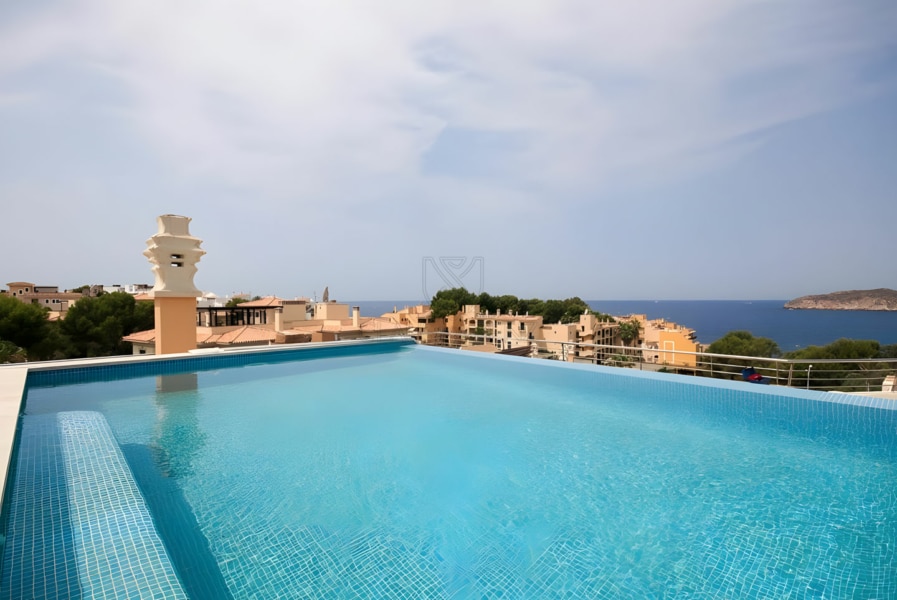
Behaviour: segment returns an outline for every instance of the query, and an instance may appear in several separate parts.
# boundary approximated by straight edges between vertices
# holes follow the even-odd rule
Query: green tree
[[[632,344],[632,342],[638,339],[641,329],[640,323],[634,319],[633,319],[619,323],[620,338],[627,346]]]
[[[878,358],[897,358],[897,344],[887,345],[881,346]]]
[[[711,344],[707,349],[707,353],[712,354],[765,358],[774,358],[780,355],[779,345],[771,338],[755,337],[748,331],[738,330],[729,332]],[[713,377],[728,378],[741,378],[741,369],[752,366],[762,373],[764,369],[773,369],[773,365],[769,362],[750,358],[740,359],[735,358],[729,359],[720,364],[720,360],[712,357],[704,357],[699,360],[699,367],[703,373],[711,373]]]
[[[754,337],[749,331],[740,330],[729,332],[708,347],[707,352],[715,354],[738,355],[752,357],[768,357],[772,358],[780,356],[780,350],[778,344],[770,338]]]
[[[122,337],[139,330],[153,328],[150,318],[150,303],[137,303],[132,295],[121,292],[116,292],[92,298],[81,299],[69,309],[60,325],[61,333],[68,337],[70,357],[85,357],[104,356],[130,353],[130,344],[122,341]]]
[[[38,360],[42,358],[39,346],[46,338],[49,330],[48,311],[37,304],[27,304],[8,296],[0,296],[0,338],[24,350],[30,360]]]
[[[519,312],[531,315],[542,315],[544,311],[544,303],[541,299],[535,298],[529,299],[521,299],[518,304],[519,308]]]
[[[543,323],[548,324],[560,323],[566,312],[566,308],[563,302],[559,300],[546,300],[541,307],[541,313],[533,313],[531,310],[530,314],[540,314],[543,318]]]
[[[155,309],[153,301],[135,301],[130,333],[152,329],[155,327]]]
[[[786,353],[786,358],[803,359],[870,359],[879,357],[881,348],[877,341],[869,340],[852,340],[843,338],[824,346],[812,346]]]
[[[235,297],[230,299],[226,302],[225,307],[234,307],[238,305],[249,301],[246,298]]]
[[[495,313],[498,307],[497,299],[485,292],[483,292],[478,295],[473,303],[479,305],[481,310],[488,313]]]
[[[69,358],[73,356],[69,339],[61,332],[60,321],[49,321],[47,332],[45,336],[35,348],[35,352],[40,360],[59,360]]]
[[[7,363],[14,363],[25,362],[27,359],[27,355],[24,349],[17,346],[13,343],[5,340],[0,340],[0,364]]]
[[[501,310],[503,314],[511,314],[519,312],[519,299],[513,295],[504,295],[495,297],[497,308]]]
[[[562,301],[564,308],[564,314],[561,316],[560,323],[569,323],[578,322],[580,316],[591,309],[588,304],[578,297],[571,298],[568,298]]]
[[[809,385],[813,388],[846,391],[865,391],[879,386],[888,370],[888,363],[842,363],[835,362],[819,365],[811,372]],[[883,358],[880,344],[873,340],[860,340],[840,339],[825,346],[812,346],[787,353],[784,357],[806,361],[825,359],[831,360],[844,359],[868,359]]]
[[[478,304],[478,296],[462,288],[454,288],[438,291],[433,297],[430,303],[434,318],[442,318],[448,315],[454,314],[461,310],[464,305],[474,304]]]

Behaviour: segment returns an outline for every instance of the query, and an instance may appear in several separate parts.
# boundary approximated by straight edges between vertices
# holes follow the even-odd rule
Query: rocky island
[[[803,296],[787,302],[784,307],[788,309],[846,310],[887,311],[897,311],[897,291],[885,288],[870,290],[861,290],[841,291],[828,294]]]

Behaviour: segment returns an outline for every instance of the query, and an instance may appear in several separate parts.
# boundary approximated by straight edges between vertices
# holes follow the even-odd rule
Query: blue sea
[[[622,301],[588,300],[588,304],[596,311],[621,316],[632,314],[646,314],[649,319],[662,318],[695,330],[699,341],[708,345],[733,330],[748,330],[754,335],[774,339],[784,352],[812,345],[825,345],[841,338],[860,340],[876,340],[883,344],[897,344],[897,312],[867,311],[790,310],[783,308],[786,300],[732,301],[700,300]],[[419,304],[421,301],[365,301],[349,303],[360,306],[363,316],[378,316],[397,308]]]

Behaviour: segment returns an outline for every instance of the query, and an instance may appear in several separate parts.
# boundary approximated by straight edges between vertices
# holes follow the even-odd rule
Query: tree
[[[897,358],[897,344],[887,345],[881,346],[879,353],[879,358]]]
[[[754,337],[749,331],[739,330],[729,332],[708,347],[707,352],[714,354],[736,355],[754,357],[777,357],[781,354],[778,344],[772,339],[761,337]]]
[[[235,297],[230,299],[226,302],[225,307],[234,307],[238,305],[249,301],[246,298]]]
[[[131,331],[129,333],[154,329],[155,325],[155,307],[153,301],[135,301],[133,316],[133,320],[130,327]]]
[[[482,311],[493,314],[500,310],[503,314],[526,314],[543,317],[543,323],[548,324],[577,322],[580,316],[591,308],[577,296],[563,300],[520,299],[513,295],[492,296],[484,291],[478,295],[470,293],[464,288],[453,288],[446,290],[441,290],[434,295],[430,305],[436,319],[457,313],[465,305],[479,305]],[[602,314],[605,319],[610,318]]]
[[[707,349],[707,353],[761,358],[765,357],[774,358],[780,355],[779,345],[772,339],[760,337],[755,337],[748,331],[738,330],[729,332],[713,343]],[[752,366],[759,370],[766,368],[774,368],[771,363],[750,358],[742,359],[729,359],[722,364],[710,357],[700,358],[699,366],[703,373],[712,373],[713,377],[727,378],[740,375],[742,368]]]
[[[541,308],[541,315],[545,324],[553,324],[561,322],[562,317],[564,317],[566,310],[564,303],[559,300],[546,300]],[[530,314],[540,314],[531,312]]]
[[[116,292],[92,298],[81,299],[69,309],[60,325],[61,331],[68,339],[70,357],[85,357],[104,356],[130,353],[130,344],[122,341],[122,337],[139,330],[152,328],[152,303],[137,303],[132,295],[121,292]]]
[[[881,348],[879,342],[871,340],[858,340],[840,339],[825,346],[812,346],[786,353],[785,358],[804,359],[867,359],[879,357]]]
[[[480,306],[481,311],[489,313],[495,313],[498,307],[497,298],[492,297],[487,292],[482,292],[477,296],[475,301],[471,304],[476,304]]]
[[[0,364],[7,363],[14,363],[25,362],[27,359],[27,355],[24,349],[17,346],[13,343],[5,340],[0,340]]]
[[[433,297],[431,301],[431,308],[434,318],[440,318],[457,313],[464,305],[477,304],[478,296],[461,287],[438,291]]]
[[[503,314],[508,314],[519,313],[519,299],[513,295],[503,295],[495,297],[497,308],[501,310]]]
[[[621,322],[619,326],[620,337],[625,345],[631,345],[632,342],[638,339],[641,329],[640,323],[635,319],[630,319],[632,320]]]
[[[48,310],[36,304],[26,304],[17,299],[7,296],[0,296],[0,340],[4,340],[24,350],[30,360],[38,360],[42,358],[38,347],[48,334]]]
[[[578,322],[580,316],[590,310],[589,305],[579,297],[574,297],[563,300],[564,309],[564,313],[561,318],[560,323],[569,323]]]
[[[879,387],[888,369],[887,363],[846,363],[826,363],[813,371],[809,386],[818,389],[836,389],[842,391],[867,391],[874,385]],[[870,340],[860,340],[840,339],[825,346],[811,346],[787,353],[784,357],[806,361],[825,359],[868,359],[881,358],[881,347],[878,341]]]

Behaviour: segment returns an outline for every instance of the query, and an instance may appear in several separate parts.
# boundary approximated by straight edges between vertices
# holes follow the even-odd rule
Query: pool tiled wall
[[[44,387],[132,378],[150,375],[165,375],[237,367],[255,364],[271,364],[331,357],[390,352],[395,352],[405,347],[414,345],[413,341],[401,339],[393,341],[381,341],[359,344],[336,345],[329,347],[316,347],[288,349],[274,347],[270,349],[256,349],[252,352],[242,353],[216,353],[174,358],[148,357],[152,360],[139,360],[87,366],[75,366],[58,368],[43,368],[38,364],[28,372],[28,387]]]

